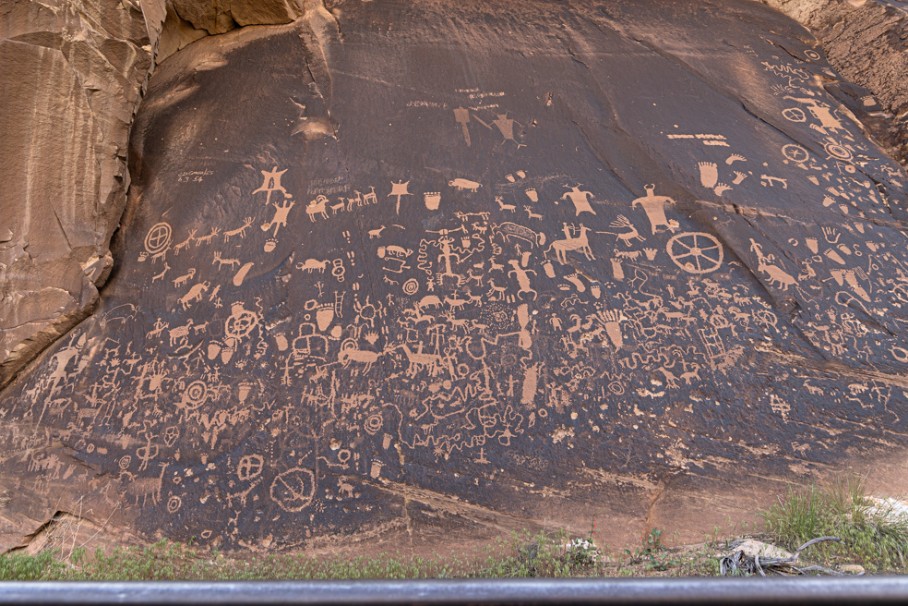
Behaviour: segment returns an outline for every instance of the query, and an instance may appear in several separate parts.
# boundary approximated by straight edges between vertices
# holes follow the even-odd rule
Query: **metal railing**
[[[500,580],[346,581],[216,582],[0,582],[0,604],[132,604],[136,605],[199,604],[251,605],[338,604],[453,604],[688,604],[692,603],[753,604],[863,604],[908,603],[908,577],[861,577],[845,578],[793,578],[583,579],[559,580],[540,579]]]

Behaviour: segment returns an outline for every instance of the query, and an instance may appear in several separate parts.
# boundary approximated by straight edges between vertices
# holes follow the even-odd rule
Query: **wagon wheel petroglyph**
[[[724,256],[724,250],[722,244],[712,235],[701,232],[686,232],[671,237],[666,246],[666,251],[673,262],[684,271],[694,274],[704,274],[713,272],[721,266]]]
[[[278,475],[274,480],[270,488],[270,496],[277,505],[286,512],[298,512],[306,508],[311,502],[314,494],[315,484],[315,478],[312,471],[302,468],[292,468]]]

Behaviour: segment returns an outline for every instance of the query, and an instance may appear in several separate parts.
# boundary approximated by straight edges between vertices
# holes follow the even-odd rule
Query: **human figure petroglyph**
[[[588,238],[590,230],[583,224],[576,226],[565,223],[563,227],[566,236],[564,239],[552,241],[546,252],[554,251],[557,259],[562,265],[567,264],[567,253],[571,251],[576,251],[582,253],[589,261],[594,261],[595,257],[592,252]]]
[[[826,134],[840,132],[848,132],[842,122],[835,115],[835,110],[831,109],[829,105],[818,100],[812,97],[802,97],[784,96],[783,99],[797,102],[805,105],[812,116],[820,122],[820,126],[812,125],[816,131]]]
[[[156,400],[163,391],[165,382],[168,380],[169,374],[165,369],[165,362],[156,358],[143,365],[141,373],[138,380],[140,390],[144,389],[151,396]]]
[[[490,125],[486,123],[477,116],[473,116],[475,120],[488,129],[494,126],[498,129],[503,138],[502,144],[509,141],[514,142],[518,149],[527,146],[518,142],[514,136],[514,126],[520,124],[515,120],[508,117],[506,112],[505,114],[496,114],[495,118]]]
[[[453,271],[453,267],[455,263],[460,263],[461,259],[461,255],[453,252],[451,245],[455,241],[446,233],[439,235],[438,242],[440,249],[440,253],[437,258],[438,261],[445,269],[437,275],[442,276],[447,276],[460,278],[460,274]]]
[[[409,192],[408,188],[410,181],[392,182],[392,189],[387,197],[396,197],[395,210],[395,214],[399,215],[400,205],[402,197],[413,195]]]
[[[286,197],[287,192],[281,184],[281,179],[288,169],[278,171],[278,167],[275,165],[271,171],[260,170],[263,177],[263,184],[251,193],[254,195],[262,192],[266,192],[266,206],[271,203],[272,192],[279,191]]]
[[[513,268],[508,271],[508,275],[514,278],[518,284],[518,296],[523,295],[532,295],[532,301],[538,297],[538,292],[531,287],[530,274],[536,275],[536,271],[521,267],[519,260],[509,260],[508,264]]]
[[[146,339],[150,339],[155,338],[161,335],[164,329],[169,328],[169,323],[163,322],[160,318],[156,318],[152,329],[146,333]]]
[[[274,229],[273,236],[276,237],[281,227],[286,227],[290,210],[295,206],[295,202],[288,197],[283,200],[282,204],[271,203],[275,210],[274,216],[271,221],[260,226],[263,231],[267,232],[273,227]]]
[[[587,212],[596,215],[590,203],[590,197],[593,195],[592,192],[581,190],[579,184],[572,187],[571,190],[563,194],[555,204],[557,205],[559,201],[567,199],[574,205],[575,212],[575,216],[578,216],[582,213]]]
[[[659,230],[664,229],[673,233],[678,229],[679,225],[677,221],[673,220],[668,220],[665,214],[665,205],[676,205],[675,199],[665,196],[656,196],[654,192],[655,188],[653,184],[645,185],[646,195],[636,199],[632,203],[632,208],[636,208],[638,205],[642,206],[650,222],[651,226],[652,234],[656,234]]]

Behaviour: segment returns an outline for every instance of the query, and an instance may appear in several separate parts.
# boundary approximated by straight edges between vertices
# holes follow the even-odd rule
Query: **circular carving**
[[[837,159],[847,161],[851,160],[853,157],[852,153],[847,148],[835,143],[828,143],[824,145],[824,147],[827,153],[831,156]]]
[[[721,266],[724,256],[724,251],[721,243],[712,235],[701,232],[686,232],[674,236],[667,242],[666,249],[669,256],[674,263],[686,272],[694,274],[705,274],[715,271]]]
[[[182,504],[182,500],[180,496],[173,495],[168,499],[167,506],[167,510],[170,514],[174,514],[181,508]]]
[[[805,148],[795,144],[788,144],[783,146],[781,151],[786,158],[791,161],[797,163],[805,163],[809,158],[809,154]]]
[[[787,108],[782,111],[783,118],[784,116],[789,121],[801,123],[806,122],[807,117],[803,109],[799,108]]]
[[[292,468],[278,475],[271,484],[270,495],[279,508],[287,512],[298,512],[304,509],[311,503],[315,488],[315,477],[312,471],[302,468]]]
[[[402,289],[405,294],[410,295],[415,295],[419,290],[419,284],[417,280],[411,278],[404,282]]]
[[[144,241],[144,245],[147,252],[154,255],[167,249],[171,243],[172,237],[172,228],[168,223],[162,222],[156,224],[149,229]]]
[[[366,418],[364,422],[364,429],[368,435],[375,435],[379,431],[380,431],[383,425],[383,418],[381,414],[377,413],[373,413]]]
[[[181,407],[188,410],[193,410],[201,406],[206,401],[208,394],[208,389],[206,384],[200,380],[196,380],[187,386],[183,393],[183,397],[181,401]]]
[[[225,334],[229,337],[236,339],[240,339],[248,335],[259,324],[259,317],[257,313],[244,309],[240,309],[228,318],[225,324]]]
[[[237,465],[237,477],[242,481],[248,481],[257,478],[262,472],[264,464],[264,459],[261,455],[255,454],[250,454],[242,456]]]

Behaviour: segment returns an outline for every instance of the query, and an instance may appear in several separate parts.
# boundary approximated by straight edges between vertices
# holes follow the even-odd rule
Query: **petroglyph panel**
[[[649,504],[672,477],[737,481],[743,472],[788,478],[841,461],[847,452],[903,443],[908,283],[904,214],[906,177],[823,88],[832,73],[801,31],[756,4],[741,2],[721,14],[700,3],[615,3],[591,11],[527,2],[518,20],[481,2],[445,7],[470,24],[470,40],[426,26],[440,17],[431,3],[414,12],[386,4],[341,2],[337,27],[313,31],[304,22],[266,33],[242,32],[215,69],[192,71],[194,56],[219,52],[217,39],[200,41],[168,60],[154,76],[133,137],[138,169],[114,275],[97,312],[61,341],[2,397],[3,469],[22,475],[23,495],[41,495],[78,480],[104,493],[96,507],[126,510],[143,533],[231,546],[297,546],[329,535],[375,532],[411,524],[412,503],[453,516],[506,516],[513,524],[533,524],[557,505],[573,517],[620,515],[643,523]],[[536,31],[554,12],[566,11],[571,27]],[[759,34],[740,14],[772,23],[782,34]],[[513,31],[533,38],[534,54],[522,54]],[[729,42],[714,42],[713,31],[730,31]]]

